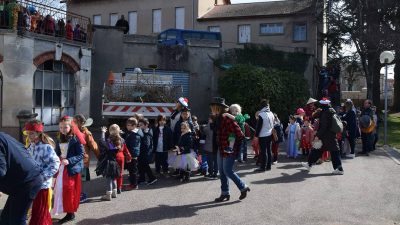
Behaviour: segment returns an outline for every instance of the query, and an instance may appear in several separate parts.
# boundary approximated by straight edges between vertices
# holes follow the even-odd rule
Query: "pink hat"
[[[305,113],[304,109],[303,108],[299,108],[296,110],[296,114],[300,115],[301,114]]]

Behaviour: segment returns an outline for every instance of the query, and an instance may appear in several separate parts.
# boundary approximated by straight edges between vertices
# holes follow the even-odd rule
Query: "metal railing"
[[[91,22],[89,18],[60,9],[32,1],[25,0],[11,1],[0,0],[0,29],[9,29],[18,30],[19,34],[23,34],[27,32],[61,38],[72,41],[85,42],[91,43],[92,30],[91,29]]]

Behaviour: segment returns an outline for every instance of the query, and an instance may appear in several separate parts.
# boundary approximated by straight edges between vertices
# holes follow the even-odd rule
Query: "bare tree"
[[[345,73],[343,77],[347,81],[348,85],[348,91],[352,91],[354,84],[354,83],[362,77],[366,78],[361,67],[360,61],[358,56],[357,54],[353,54],[355,55],[349,56],[344,58],[343,61],[345,68]]]

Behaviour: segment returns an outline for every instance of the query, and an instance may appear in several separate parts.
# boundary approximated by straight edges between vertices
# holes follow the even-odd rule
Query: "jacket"
[[[84,154],[84,167],[87,168],[89,167],[90,157],[90,151],[92,151],[95,155],[98,160],[99,158],[100,152],[97,144],[93,137],[92,133],[85,127],[84,126],[82,133],[83,133],[85,137],[86,143],[84,146],[85,153]]]
[[[316,135],[320,140],[321,138],[322,144],[323,144],[322,149],[328,151],[339,151],[339,148],[335,133],[331,131],[332,121],[332,117],[335,112],[333,108],[323,107],[319,117],[319,126]]]
[[[357,124],[357,120],[355,112],[351,109],[350,110],[346,112],[343,116],[343,120],[346,121],[347,125],[346,129],[347,129],[349,137],[350,138],[356,138],[357,134],[357,130],[358,128]]]
[[[39,166],[26,150],[24,146],[16,140],[4,132],[0,132],[0,191],[8,195],[12,195],[18,190],[26,184],[30,182],[38,179],[42,180],[41,177],[41,170]],[[36,194],[35,192],[30,194]]]
[[[137,158],[139,156],[140,152],[141,144],[141,140],[143,136],[141,129],[137,129],[139,130],[137,132],[131,131],[127,131],[125,141],[127,146],[130,153],[133,158]]]
[[[78,140],[76,136],[74,136],[69,140],[68,147],[67,155],[66,159],[67,159],[69,163],[67,166],[68,175],[73,176],[81,172],[83,168],[83,164],[84,150],[82,145]],[[56,142],[56,147],[55,151],[60,158],[61,154],[60,143],[59,144],[59,140],[57,144]]]
[[[209,123],[204,126],[203,131],[205,143],[203,147],[204,151],[207,152],[213,152],[214,147],[214,143],[213,139],[214,133],[212,126],[213,125]]]
[[[163,151],[166,152],[174,147],[173,142],[173,136],[171,128],[165,125],[162,131],[163,133]],[[155,127],[153,130],[153,152],[157,152],[158,143],[158,139],[160,134],[160,130],[159,127]]]
[[[181,117],[176,124],[174,128],[173,139],[174,137],[174,145],[177,145],[180,137],[181,135],[181,124],[183,121]],[[189,117],[189,120],[185,122],[188,122],[192,135],[195,136],[195,131],[193,123],[191,119]]]
[[[217,129],[218,133],[217,134],[218,148],[220,153],[222,157],[227,157],[231,155],[232,154],[225,153],[225,149],[230,146],[229,145],[228,137],[232,132],[235,136],[235,141],[233,150],[236,157],[240,150],[240,146],[244,138],[244,135],[239,126],[235,121],[227,117],[220,116],[217,120]]]
[[[274,126],[274,116],[273,114],[267,106],[260,111],[257,125],[256,130],[256,136],[259,137],[264,137],[271,136],[272,134],[272,130]]]
[[[149,129],[147,132],[143,131],[143,137],[141,140],[140,156],[141,158],[142,156],[147,158],[148,155],[152,153],[153,149],[153,133],[152,129]]]
[[[189,154],[193,148],[193,137],[191,132],[187,132],[189,133],[184,134],[179,138],[178,145],[181,154]]]

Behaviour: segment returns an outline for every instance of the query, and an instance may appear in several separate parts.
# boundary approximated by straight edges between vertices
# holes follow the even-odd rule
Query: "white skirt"
[[[196,157],[196,153],[193,151],[189,152],[191,153],[186,154],[176,155],[175,151],[169,154],[168,162],[172,167],[176,169],[180,169],[190,171],[197,171],[199,167],[199,163]]]
[[[51,212],[52,215],[59,215],[64,213],[63,206],[63,175],[65,166],[62,163],[59,168],[58,174],[56,180],[54,188],[54,204],[53,208]]]

